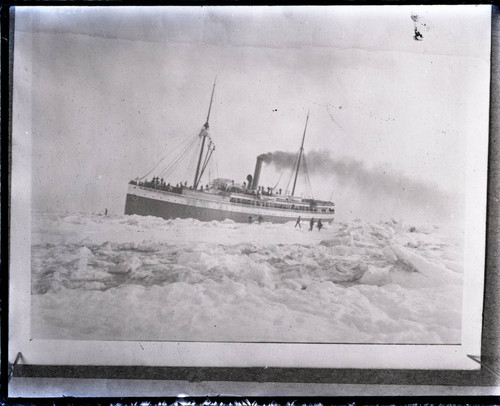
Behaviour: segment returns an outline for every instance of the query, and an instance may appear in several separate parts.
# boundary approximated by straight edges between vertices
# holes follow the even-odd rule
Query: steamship
[[[314,199],[305,199],[294,196],[298,176],[304,156],[304,143],[309,115],[307,116],[297,161],[294,165],[294,181],[291,193],[284,193],[274,188],[264,188],[258,184],[264,160],[263,154],[257,157],[254,174],[247,176],[247,181],[241,185],[228,178],[217,178],[204,187],[200,182],[214,151],[215,147],[209,135],[209,121],[215,87],[214,82],[206,122],[197,136],[201,143],[193,184],[189,186],[185,183],[172,186],[158,176],[154,176],[150,181],[137,178],[129,182],[125,206],[125,214],[161,217],[165,219],[190,218],[206,221],[231,219],[236,222],[264,222],[283,223],[296,220],[300,215],[302,220],[308,221],[312,218],[324,222],[333,222],[335,213],[335,206],[333,202]]]

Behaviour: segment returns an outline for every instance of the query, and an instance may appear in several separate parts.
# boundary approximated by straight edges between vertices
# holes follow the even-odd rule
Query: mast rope
[[[185,146],[167,166],[160,172],[160,176],[166,176],[170,174],[177,166],[181,159],[185,154],[190,147],[194,144],[193,140],[191,140],[191,142]]]
[[[311,197],[314,201],[314,198],[311,184],[308,170],[307,165],[305,154],[303,154],[304,171],[307,183],[308,189],[309,187],[308,194],[309,192]]]
[[[300,153],[300,149],[296,154],[293,161],[292,170],[290,174],[290,177],[287,184],[286,188],[286,192],[288,192],[291,181],[294,175],[294,170],[296,167],[298,163],[297,162],[299,158]]]
[[[166,177],[170,175],[177,167],[186,154],[196,143],[197,139],[193,137],[190,141],[178,154],[171,163],[160,172],[160,176],[162,177]]]
[[[146,172],[147,173],[140,177],[135,178],[138,180],[142,180],[146,178],[148,176],[170,155],[180,148],[186,143],[190,141],[193,136],[189,136],[191,137],[186,137],[172,149],[165,154],[156,164],[154,164],[152,168]],[[178,137],[173,137],[176,138],[180,138]]]
[[[213,145],[212,139],[211,139],[209,135],[209,142],[205,156],[202,166],[202,169],[200,174],[199,177],[201,179],[203,172],[207,165],[210,158],[212,145]]]
[[[137,177],[136,180],[142,180],[146,178],[158,167],[161,162],[167,158],[168,154],[161,158],[161,159],[158,163],[154,165],[152,169],[147,172],[147,173],[140,177]]]
[[[275,190],[279,184],[280,181],[282,176],[287,169],[286,167],[285,170],[284,168],[280,175],[277,182],[273,188],[272,186],[272,190]]]
[[[193,149],[193,153],[190,154],[190,156],[187,167],[186,172],[185,172],[187,176],[194,172],[196,166],[197,154],[195,153],[195,149]]]
[[[184,157],[184,153],[178,155],[176,159],[167,167],[161,172],[160,176],[166,177],[166,178],[172,175],[172,174],[177,168],[183,159]],[[193,147],[194,143],[189,146],[189,147]],[[186,148],[186,152],[191,148]]]
[[[211,140],[208,147],[207,152],[202,168],[200,172],[199,179],[201,182],[201,179],[206,169],[212,155],[215,150],[215,146]]]

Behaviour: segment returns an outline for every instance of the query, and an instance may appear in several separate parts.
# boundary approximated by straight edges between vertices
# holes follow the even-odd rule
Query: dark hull
[[[229,219],[241,223],[245,223],[249,221],[249,215],[256,221],[258,216],[250,212],[240,212],[202,207],[198,207],[139,196],[135,195],[127,194],[125,208],[125,214],[130,215],[136,214],[136,215],[161,217],[165,219],[186,218],[193,218],[202,221],[222,220]],[[288,217],[276,215],[264,215],[262,220],[266,222],[282,223],[294,221],[295,217]],[[309,220],[302,214],[298,214],[304,221]],[[333,221],[326,218],[322,221]],[[323,216],[318,216],[315,218],[320,218]]]

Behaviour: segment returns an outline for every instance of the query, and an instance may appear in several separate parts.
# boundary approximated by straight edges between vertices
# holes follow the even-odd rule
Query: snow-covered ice
[[[72,213],[37,213],[33,213],[32,254],[32,336],[36,338],[112,340],[216,341],[277,342],[385,343],[459,343],[461,335],[463,252],[462,233],[435,226],[405,225],[392,220],[385,223],[371,224],[360,222],[326,224],[324,230],[309,232],[306,222],[298,229],[293,224],[240,224],[229,221],[200,222],[192,219],[165,220],[153,217]]]

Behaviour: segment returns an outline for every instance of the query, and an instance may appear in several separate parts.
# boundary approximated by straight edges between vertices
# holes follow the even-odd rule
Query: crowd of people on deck
[[[276,189],[273,187],[257,186],[257,189],[252,188],[250,183],[243,182],[243,185],[235,185],[233,180],[231,185],[221,184],[223,185],[215,185],[216,189],[221,191],[236,192],[253,196],[280,196],[284,194],[282,188]],[[193,186],[187,186],[187,181],[180,182],[175,185],[165,182],[163,178],[155,176],[150,180],[145,179],[144,181],[136,180],[129,181],[131,184],[176,193],[181,193],[183,188],[193,190]],[[196,190],[201,191],[208,191],[210,187],[208,184],[199,186]]]
[[[151,181],[146,180],[144,181],[131,181],[130,183],[140,186],[176,193],[182,193],[182,189],[188,189],[192,190],[194,188],[191,186],[187,187],[187,181],[183,182],[180,182],[175,185],[171,185],[170,183],[166,183],[163,178],[153,177]],[[201,191],[205,191],[209,189],[209,185],[201,185],[198,190]]]
[[[261,196],[261,195],[265,196],[282,195],[282,189],[277,189],[274,193],[274,188],[271,187],[257,186],[257,189],[253,189],[247,186],[246,182],[244,182],[243,185],[243,193],[255,196]]]
[[[282,195],[282,188],[275,190],[271,187],[258,186],[256,190],[249,187],[245,181],[242,186],[235,186],[233,180],[232,185],[220,185],[217,189],[222,191],[235,192],[253,196],[265,196]],[[192,186],[187,187],[187,181],[178,183],[175,186],[165,182],[163,178],[157,177],[153,177],[150,181],[146,180],[142,181],[134,180],[130,181],[131,184],[175,193],[181,193],[183,188],[187,188],[193,190]],[[209,191],[209,184],[206,185],[202,185],[196,190],[203,191]]]

